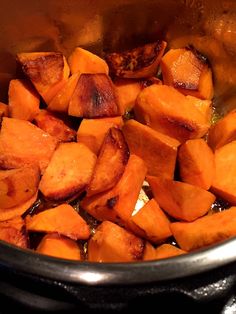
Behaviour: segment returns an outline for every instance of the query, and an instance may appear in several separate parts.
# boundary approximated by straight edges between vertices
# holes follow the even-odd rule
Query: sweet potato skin
[[[85,74],[81,74],[71,99],[70,99],[68,111],[69,115],[77,117],[92,118],[110,117],[119,115],[119,108],[115,91],[113,84],[109,76],[105,74],[101,73],[97,74],[87,74],[83,73]]]
[[[131,50],[118,53],[111,53],[106,55],[106,60],[108,64],[110,70],[110,74],[113,76],[128,78],[144,78],[154,76],[156,75],[158,67],[162,57],[167,44],[166,42],[157,40],[157,42],[144,45],[145,46],[138,47]]]
[[[66,200],[76,196],[85,190],[90,181],[96,161],[96,157],[84,144],[80,143],[61,143],[55,152],[47,168],[44,173],[40,182],[39,189],[43,194],[45,198],[49,200],[60,201]]]
[[[153,85],[146,88],[139,94],[134,110],[136,119],[140,122],[146,124],[157,131],[161,132],[182,142],[184,142],[189,139],[199,138],[206,134],[210,125],[206,123],[204,115],[192,104],[190,100],[172,87],[164,85]],[[176,106],[177,102],[179,106]]]
[[[0,136],[0,168],[5,169],[18,168],[27,165],[31,164],[39,166],[42,173],[47,166],[52,155],[58,143],[57,139],[56,139],[43,131],[39,128],[27,121],[23,120],[16,119],[4,117],[2,122],[2,126]]]
[[[21,204],[25,202],[33,196],[37,191],[40,178],[40,173],[38,167],[28,166],[30,167],[25,167],[16,169],[8,170],[0,170],[0,208],[9,208],[14,207]]]
[[[84,239],[88,239],[90,235],[89,227],[83,218],[77,213],[73,207],[67,204],[63,204],[53,208],[48,209],[33,216],[27,216],[25,220],[26,222],[26,229],[29,231],[40,232],[53,233],[55,232],[68,237],[73,240]]]
[[[109,69],[107,64],[106,61],[91,52],[80,47],[76,47],[71,54],[68,59],[68,63],[72,74],[80,72],[81,73],[94,73],[92,74],[99,73],[104,73],[108,75]]]
[[[68,142],[75,141],[76,137],[76,131],[72,129],[64,123],[64,121],[60,119],[47,110],[41,110],[39,114],[36,116],[34,120],[37,126],[44,131],[54,137],[58,139],[58,141],[64,142]]]
[[[187,140],[180,148],[178,154],[178,158],[179,164],[180,174],[182,181],[190,184],[195,185],[207,190],[211,187],[213,179],[215,172],[215,164],[214,155],[210,148],[207,144],[203,139],[196,139],[192,140]]]
[[[40,99],[38,94],[34,91],[32,87],[27,80],[21,80],[15,79],[17,80],[11,80],[9,86],[8,94],[9,98],[9,116],[12,118],[21,119],[25,120],[32,121],[34,118],[39,112]]]
[[[211,190],[216,194],[233,205],[236,205],[236,157],[235,153],[236,149],[236,141],[233,141],[219,148],[215,152],[215,176],[214,174]]]
[[[77,135],[77,141],[82,143],[86,145],[92,151],[97,155],[100,149],[103,142],[105,136],[109,129],[112,127],[122,128],[123,124],[123,120],[121,116],[117,116],[119,117],[106,118],[92,119],[83,119],[78,130]]]
[[[110,128],[105,138],[99,153],[92,177],[87,190],[87,195],[90,196],[99,193],[103,192],[112,188],[116,185],[123,174],[127,163],[129,158],[129,149],[124,137],[122,131],[117,128]]]
[[[17,246],[23,248],[27,248],[28,242],[28,238],[26,233],[25,228],[24,220],[19,216],[9,220],[0,222],[0,240],[2,240],[9,243]]]
[[[142,258],[144,247],[144,241],[136,236],[115,224],[108,221],[104,221],[96,230],[95,235],[89,240],[88,247],[88,260],[94,262],[130,262],[139,260]]]
[[[162,242],[172,235],[172,233],[170,229],[170,222],[166,215],[164,213],[160,208],[156,201],[152,199],[147,203],[134,215],[132,215],[132,220],[137,226],[143,230],[144,230],[146,237],[150,242],[157,243]]]
[[[76,242],[68,238],[59,235],[55,233],[51,233],[53,234],[49,234],[45,235],[39,244],[36,250],[38,253],[65,259],[76,260],[78,261],[82,259],[81,258],[80,250]]]
[[[215,200],[215,195],[196,186],[181,182],[159,177],[148,176],[147,180],[151,187],[155,199],[163,210],[173,217],[177,219],[188,221],[192,221],[206,214]]]
[[[164,176],[169,178],[173,178],[177,154],[177,148],[180,143],[176,140],[160,133],[136,121],[131,119],[126,122],[122,130],[131,152],[132,153],[142,158],[145,162],[148,169],[148,175],[157,175]]]
[[[230,209],[200,218],[195,221],[190,223],[178,222],[171,224],[171,229],[176,240],[179,245],[183,250],[190,251],[217,243],[230,238],[236,235],[236,207],[231,207]]]

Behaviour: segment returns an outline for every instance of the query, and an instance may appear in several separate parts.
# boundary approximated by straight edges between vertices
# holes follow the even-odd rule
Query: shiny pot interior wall
[[[215,94],[216,103],[227,111],[236,106],[236,70],[236,0],[230,0],[108,0],[21,0],[0,0],[0,100],[7,100],[7,88],[9,80],[16,75],[15,53],[22,51],[40,51],[59,50],[68,56],[74,47],[78,45],[85,47],[101,55],[107,51],[121,50],[152,41],[158,38],[165,38],[171,47],[180,47],[191,44],[208,57],[213,67],[216,90]]]

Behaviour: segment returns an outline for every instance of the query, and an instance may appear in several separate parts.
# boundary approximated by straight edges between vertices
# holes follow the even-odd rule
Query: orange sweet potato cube
[[[207,123],[207,124],[211,123],[212,113],[213,113],[212,102],[211,100],[206,100],[200,99],[196,97],[188,95],[187,97],[186,95],[186,99],[188,99],[192,105],[196,107],[202,114],[205,118],[205,123]]]
[[[8,117],[9,113],[9,106],[1,102],[0,103],[0,117]]]
[[[148,242],[146,241],[144,250],[143,255],[143,260],[146,261],[151,260],[155,260],[156,258],[156,250],[154,246]]]
[[[152,199],[144,205],[135,215],[132,215],[132,220],[138,227],[142,229],[145,233],[146,238],[151,242],[156,243],[162,242],[172,235],[172,233],[170,229],[170,222],[166,215],[165,214],[160,208],[155,199]]]
[[[33,52],[29,53],[17,53],[17,59],[19,62],[25,75],[29,78],[39,93],[47,104],[48,104],[57,93],[64,85],[68,79],[70,70],[65,58],[61,52]]]
[[[215,196],[211,193],[200,188],[186,183],[170,180],[165,178],[149,176],[147,180],[150,185],[155,198],[160,207],[171,216],[179,220],[192,221],[206,214],[215,200]]]
[[[187,183],[201,187],[203,189],[207,190],[211,187],[213,179],[215,172],[215,166],[214,155],[210,148],[207,144],[203,139],[192,139],[194,140],[189,140],[184,143],[180,148],[178,153],[178,157],[180,174],[182,181]]]
[[[134,110],[136,119],[140,122],[146,124],[152,128],[171,137],[175,138],[181,142],[184,142],[189,139],[195,138],[199,138],[206,134],[211,124],[206,123],[206,118],[191,100],[176,90],[172,87],[164,85],[156,85],[156,84],[146,88],[139,94]]]
[[[77,135],[77,141],[86,145],[92,151],[97,155],[100,149],[106,134],[111,127],[115,127],[120,128],[123,126],[123,120],[121,116],[117,117],[108,118],[90,119],[83,119],[78,130]]]
[[[117,225],[113,223],[108,221],[103,221],[96,230],[96,231],[93,237],[89,240],[88,247],[88,260],[92,262],[129,262],[141,260],[142,258],[144,247],[144,241],[136,236]]]
[[[39,244],[36,250],[38,253],[55,257],[66,259],[77,260],[81,260],[81,258],[80,249],[78,245],[75,241],[68,238],[62,236],[56,233],[51,233],[53,234],[49,234],[45,235]]]
[[[58,143],[57,139],[51,136],[43,131],[39,128],[28,121],[4,117],[2,122],[2,126],[0,134],[0,167],[3,169],[18,168],[30,164],[36,165],[40,167],[41,173],[45,170]]]
[[[201,57],[199,53],[193,50],[185,48],[179,49],[170,49],[164,56],[161,61],[161,66],[164,84],[172,86],[177,89],[182,93],[186,95],[191,95],[203,99],[212,99],[214,90],[213,92],[212,72],[207,62]]]
[[[27,233],[26,235],[25,228],[25,224],[23,219],[19,216],[16,217],[10,220],[2,221],[0,223],[0,240],[2,240],[11,244],[18,246],[22,248],[27,248],[28,240]]]
[[[146,164],[148,171],[148,175],[156,175],[165,176],[169,178],[173,178],[174,173],[177,154],[177,148],[180,144],[179,141],[154,130],[149,127],[142,124],[132,119],[127,121],[122,129],[130,150],[132,153],[142,158]]]
[[[72,74],[80,72],[81,73],[104,73],[108,75],[109,69],[107,64],[106,61],[91,52],[80,47],[76,47],[71,54],[68,59],[69,66]]]
[[[50,112],[46,110],[41,110],[39,114],[35,117],[34,121],[38,127],[52,136],[58,139],[58,141],[67,142],[75,141],[76,137],[76,131],[72,129],[64,123],[64,121],[60,119],[56,116],[54,115]]]
[[[27,80],[20,80],[16,79],[10,81],[8,93],[9,99],[9,116],[13,118],[27,120],[31,122],[34,118],[39,112],[40,99],[39,96],[29,83]]]
[[[89,238],[90,234],[89,227],[83,218],[77,213],[73,207],[67,204],[63,204],[53,208],[48,209],[33,216],[26,216],[26,229],[29,231],[34,232],[57,233],[65,236],[70,238],[74,240],[82,239],[84,240]]]
[[[83,191],[85,190],[90,181],[96,161],[96,157],[84,144],[80,143],[61,143],[54,153],[48,166],[44,173],[40,182],[39,188],[42,193],[46,199],[50,200],[59,201],[67,200],[79,195]]]
[[[162,244],[162,245],[156,248],[156,259],[170,258],[171,257],[178,256],[184,254],[188,253],[187,252],[174,246],[170,244]]]
[[[69,115],[77,117],[91,118],[110,117],[119,115],[119,108],[115,91],[113,84],[109,76],[105,74],[101,73],[97,74],[84,74],[86,73],[80,75],[79,79],[73,94],[70,100],[69,105],[68,111]]]

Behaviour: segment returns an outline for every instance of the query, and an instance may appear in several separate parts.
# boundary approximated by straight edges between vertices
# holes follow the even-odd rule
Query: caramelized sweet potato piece
[[[33,84],[46,103],[48,104],[57,93],[64,85],[68,79],[70,70],[66,60],[61,52],[33,52],[31,53],[21,53],[17,54],[17,59],[21,66],[23,71]]]
[[[167,43],[159,40],[154,43],[147,44],[143,46],[119,53],[111,53],[106,56],[106,60],[108,64],[110,70],[110,74],[115,76],[129,78],[144,78],[154,76],[156,75],[158,67],[165,50]]]
[[[212,99],[213,95],[213,91],[212,72],[207,63],[204,59],[198,52],[185,48],[181,49],[170,49],[164,56],[161,61],[161,66],[164,84],[172,86],[179,90],[182,93],[186,95],[191,95],[203,99]]]
[[[151,260],[155,260],[156,258],[156,250],[148,241],[147,243],[146,241],[144,250],[143,255],[143,259],[144,261]]]
[[[170,258],[171,257],[178,256],[184,254],[188,253],[187,252],[176,247],[170,244],[164,244],[156,248],[156,259]]]
[[[160,132],[175,138],[183,143],[186,139],[199,138],[206,134],[209,128],[209,123],[206,123],[204,115],[197,109],[190,99],[180,93],[172,87],[163,85],[152,85],[152,86],[145,88],[139,95],[134,109],[137,120]]]
[[[0,170],[0,208],[9,208],[14,207],[23,203],[32,197],[37,191],[40,178],[40,173],[38,167],[30,166],[16,169],[8,170]]]
[[[90,235],[89,227],[83,218],[77,213],[73,207],[67,204],[63,204],[54,208],[48,209],[33,216],[27,216],[25,220],[26,222],[26,229],[30,231],[37,232],[53,233],[55,232],[68,237],[74,240],[83,239],[88,239]]]
[[[173,178],[175,167],[177,152],[177,148],[180,143],[176,140],[160,133],[134,120],[128,120],[125,124],[122,130],[131,152],[132,153],[142,158],[145,162],[148,169],[148,175],[161,175],[165,176],[169,178]]]
[[[9,99],[9,115],[10,117],[24,120],[32,121],[34,118],[39,112],[40,99],[39,96],[33,89],[27,80],[20,80],[16,79],[10,81],[8,93]]]
[[[39,114],[34,119],[38,127],[52,136],[58,139],[58,141],[67,142],[75,141],[76,137],[76,131],[72,129],[65,124],[63,120],[60,119],[51,113],[46,110],[41,110]]]
[[[23,203],[14,207],[6,209],[0,208],[0,221],[4,221],[15,218],[15,217],[23,215],[35,202],[37,199],[38,195],[37,191],[32,197]]]
[[[212,101],[210,100],[203,100],[193,96],[186,96],[186,97],[190,102],[190,103],[198,109],[202,114],[205,118],[205,123],[209,124],[210,122],[211,124],[212,110]]]
[[[69,115],[77,117],[92,118],[119,116],[119,108],[115,91],[113,84],[111,80],[108,75],[101,73],[97,74],[81,74],[71,99],[70,99],[68,111]]]
[[[69,57],[68,60],[69,66],[72,74],[80,72],[81,73],[91,73],[95,74],[96,73],[104,73],[108,75],[109,69],[107,64],[105,60],[104,60],[98,56],[90,52],[89,51],[79,47],[76,47]]]
[[[50,110],[60,112],[67,113],[70,100],[73,94],[78,81],[80,76],[80,73],[76,73],[71,76],[62,88],[52,99],[49,103],[47,108]]]
[[[227,144],[232,141],[236,140],[236,110],[232,110],[234,111],[229,112],[225,117],[221,119],[214,125],[210,128],[208,136],[208,143],[213,150],[217,149]]]
[[[176,240],[180,247],[184,250],[189,251],[214,244],[230,238],[236,235],[236,207],[231,207],[230,209],[200,218],[195,221],[190,223],[178,222],[171,224],[171,229]]]
[[[53,155],[51,160],[41,179],[39,187],[40,190],[43,194],[46,199],[58,201],[67,200],[76,196],[85,190],[90,181],[96,161],[96,157],[84,144],[80,143],[61,143]]]
[[[206,214],[215,200],[215,196],[211,193],[200,188],[186,183],[180,182],[158,177],[148,176],[147,180],[150,185],[155,198],[161,208],[171,216],[177,219],[188,221],[192,221]]]
[[[119,222],[120,220],[123,222],[127,222],[131,220],[131,216],[138,198],[147,170],[145,165],[143,161],[139,157],[131,154],[123,174],[117,185],[112,188],[112,189],[94,196],[84,198],[81,203],[81,207],[85,210],[91,215],[97,219],[101,221],[105,220],[109,220],[115,222]]]
[[[0,117],[8,117],[9,113],[9,106],[1,102],[0,103]]]
[[[58,233],[51,233],[53,234],[49,234],[45,235],[39,244],[36,250],[37,252],[42,254],[65,259],[77,260],[81,260],[81,258],[80,249],[78,245],[75,241],[57,234]]]
[[[88,260],[92,262],[128,262],[140,260],[142,258],[144,247],[144,241],[136,236],[117,225],[113,223],[108,221],[104,221],[96,230],[95,235],[89,240],[88,247]]]
[[[58,143],[57,139],[53,137],[46,133],[36,126],[27,121],[5,117],[2,122],[2,126],[0,134],[0,168],[5,169],[15,168],[24,166],[28,164],[36,165],[40,167],[41,173],[46,168],[53,153]]]
[[[212,191],[219,196],[225,200],[231,203],[236,205],[236,147],[236,141],[234,141],[220,148],[215,151],[215,173],[212,184]]]
[[[203,189],[208,190],[211,186],[215,170],[215,166],[214,155],[210,148],[207,144],[203,139],[196,139],[192,140],[188,140],[180,147],[178,155],[179,166],[180,174],[182,181],[187,183],[201,187]]]
[[[150,242],[157,243],[161,242],[165,240],[172,235],[171,231],[170,230],[170,222],[166,215],[164,213],[160,208],[156,201],[153,199],[147,203],[134,215],[131,218],[134,223],[145,232],[146,237]]]
[[[9,243],[23,248],[27,248],[27,243],[28,241],[27,236],[25,231],[25,227],[24,220],[19,216],[13,219],[5,221],[1,221],[0,224],[0,240],[2,240]]]
[[[129,158],[129,149],[126,142],[124,137],[122,131],[117,128],[110,128],[105,138],[99,153],[93,174],[89,185],[87,191],[87,195],[89,196],[106,191],[112,188],[117,184],[124,172],[127,163]]]
[[[77,135],[77,141],[82,143],[89,147],[91,151],[92,151],[97,155],[103,142],[105,136],[109,129],[113,127],[121,128],[123,125],[123,121],[122,117],[113,117],[111,118],[89,119],[83,119],[78,130]]]

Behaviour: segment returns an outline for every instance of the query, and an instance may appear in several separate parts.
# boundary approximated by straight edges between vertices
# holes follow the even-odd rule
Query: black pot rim
[[[109,285],[115,285],[148,284],[195,275],[212,270],[230,263],[236,261],[236,238],[233,238],[217,245],[191,253],[171,258],[153,261],[146,261],[131,263],[103,263],[79,262],[51,257],[39,254],[29,250],[23,250],[0,240],[0,267],[19,273],[62,282],[84,285],[102,286]]]

